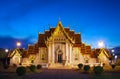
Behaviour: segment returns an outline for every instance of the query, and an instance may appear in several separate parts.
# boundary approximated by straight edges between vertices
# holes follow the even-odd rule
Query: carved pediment
[[[72,43],[74,42],[69,36],[67,32],[65,30],[61,22],[59,22],[53,33],[51,35],[46,41],[54,41],[52,40],[57,41],[66,41],[67,40]]]

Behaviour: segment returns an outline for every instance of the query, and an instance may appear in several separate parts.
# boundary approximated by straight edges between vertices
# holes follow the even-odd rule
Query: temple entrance
[[[62,54],[58,54],[58,63],[62,63]]]

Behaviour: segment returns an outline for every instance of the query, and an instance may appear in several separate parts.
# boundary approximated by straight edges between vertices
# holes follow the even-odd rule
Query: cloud
[[[22,43],[21,48],[27,48],[28,46],[28,44],[33,44],[33,41],[30,40],[34,38],[33,37],[21,38],[16,38],[9,36],[3,36],[5,37],[1,36],[0,37],[0,48],[8,48],[12,49],[16,48],[16,42],[19,41]]]

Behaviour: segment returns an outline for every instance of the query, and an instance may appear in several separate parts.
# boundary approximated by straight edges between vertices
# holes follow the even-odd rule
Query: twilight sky
[[[61,20],[64,27],[68,27],[68,25],[72,31],[73,29],[76,33],[79,32],[80,32],[82,36],[82,40],[84,43],[92,45],[92,47],[98,47],[97,44],[97,43],[99,40],[103,40],[107,48],[111,48],[116,46],[120,46],[120,31],[119,33],[120,27],[120,1],[118,0],[0,0],[0,48],[14,48],[16,47],[16,43],[18,40],[22,42],[22,46],[20,47],[27,47],[27,43],[32,44],[37,41],[38,36],[38,32],[39,32],[43,33],[45,29],[48,30],[50,26],[56,27],[57,24],[59,19]]]

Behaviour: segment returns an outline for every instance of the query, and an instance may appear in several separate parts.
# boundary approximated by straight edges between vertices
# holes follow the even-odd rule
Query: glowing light
[[[115,55],[115,59],[117,59],[117,55]]]
[[[21,42],[17,42],[17,47],[20,47],[21,46]]]
[[[112,49],[111,52],[114,52],[114,49]]]
[[[6,54],[9,50],[7,49],[5,49]]]
[[[101,63],[100,66],[103,67],[103,63]]]
[[[103,41],[99,41],[98,44],[98,46],[101,47],[99,48],[104,47],[104,42]]]
[[[91,64],[90,66],[93,67],[95,65]]]

